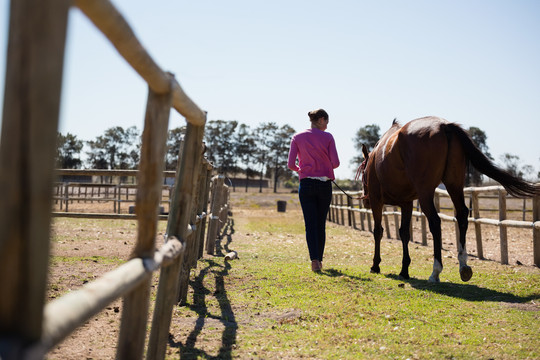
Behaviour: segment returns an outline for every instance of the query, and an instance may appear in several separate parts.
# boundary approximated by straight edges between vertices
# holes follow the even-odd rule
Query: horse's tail
[[[468,159],[477,170],[501,184],[506,189],[508,193],[516,197],[527,197],[540,195],[540,184],[534,184],[523,180],[498,167],[480,151],[478,147],[474,143],[466,131],[458,125],[453,123],[449,123],[445,125],[447,131],[458,138],[464,149],[465,154]]]

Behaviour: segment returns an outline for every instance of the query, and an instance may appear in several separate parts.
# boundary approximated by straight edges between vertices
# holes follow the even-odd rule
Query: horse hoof
[[[370,271],[372,273],[378,274],[380,273],[380,269],[378,268],[376,268],[372,267]]]
[[[440,283],[440,279],[438,277],[430,276],[428,280],[428,282],[433,283]]]
[[[410,278],[409,274],[405,274],[401,273],[399,274],[399,278],[405,280],[409,280]]]
[[[466,282],[470,280],[473,274],[472,268],[468,266],[465,266],[460,269],[460,275],[463,282]]]

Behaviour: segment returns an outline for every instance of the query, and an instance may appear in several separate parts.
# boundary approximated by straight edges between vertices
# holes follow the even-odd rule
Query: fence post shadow
[[[189,282],[193,290],[193,303],[188,307],[197,313],[197,319],[194,327],[186,338],[185,343],[178,341],[174,341],[171,333],[169,337],[169,346],[172,348],[178,348],[180,352],[180,359],[196,359],[200,357],[209,358],[214,358],[214,357],[205,350],[196,347],[197,339],[202,332],[209,319],[213,321],[219,321],[224,327],[221,339],[221,344],[218,355],[215,358],[223,359],[232,359],[231,349],[236,342],[238,325],[229,299],[225,285],[225,278],[228,274],[231,266],[226,260],[223,265],[211,258],[199,260],[207,265]],[[227,222],[216,242],[216,253],[215,257],[224,257],[224,253],[229,251],[228,247],[232,240],[232,235],[234,232],[234,219],[228,218]],[[214,295],[217,299],[221,315],[213,315],[207,305],[206,297],[210,295]],[[210,275],[215,277],[215,291],[212,293],[204,284],[205,278]],[[225,244],[221,244],[225,238]]]

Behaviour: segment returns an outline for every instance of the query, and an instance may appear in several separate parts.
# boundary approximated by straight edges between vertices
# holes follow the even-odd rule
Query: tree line
[[[271,177],[285,181],[290,180],[293,175],[286,165],[290,140],[295,131],[291,126],[287,125],[280,126],[273,122],[264,122],[253,128],[245,124],[240,124],[236,121],[212,120],[206,123],[204,140],[206,148],[205,155],[210,162],[225,176],[242,175],[248,180],[257,177],[262,185],[262,179]],[[138,169],[141,141],[141,132],[134,126],[125,129],[117,126],[108,129],[94,140],[86,141],[78,139],[76,135],[58,133],[57,142],[56,167],[66,169],[79,169],[83,168],[98,169]],[[186,131],[185,126],[169,129],[166,149],[165,170],[176,170],[180,146]],[[278,182],[274,181],[274,192]],[[246,189],[249,184],[246,180]]]
[[[263,122],[254,127],[234,121],[211,120],[206,123],[204,140],[206,148],[205,156],[224,175],[230,177],[242,176],[246,178],[246,192],[249,179],[259,179],[262,185],[262,178],[274,178],[274,192],[279,179],[293,188],[298,183],[297,176],[287,168],[287,160],[290,141],[295,131],[290,125],[280,126],[273,122]],[[135,126],[125,129],[117,125],[108,129],[94,140],[84,141],[69,133],[65,135],[58,133],[56,164],[57,168],[72,169],[137,169],[140,161],[141,133]],[[351,165],[358,166],[362,161],[361,145],[365,144],[370,151],[382,135],[378,125],[372,124],[359,128],[352,140],[358,153],[351,161]],[[182,126],[169,130],[168,134],[165,161],[165,170],[176,170],[179,151],[186,129]],[[518,156],[507,153],[500,158],[504,168],[514,175],[532,180],[535,176],[540,179],[540,173],[534,175],[534,168],[529,165],[522,166]],[[468,131],[473,141],[487,157],[493,160],[486,143],[487,137],[484,131],[476,127],[469,127]],[[482,174],[469,166],[466,181],[467,186],[476,186],[482,184]]]

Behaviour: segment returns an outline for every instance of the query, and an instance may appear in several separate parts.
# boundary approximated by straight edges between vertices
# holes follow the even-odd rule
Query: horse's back
[[[443,179],[449,151],[449,139],[444,128],[448,122],[443,119],[435,117],[426,117],[413,120],[403,126],[400,131],[398,140],[400,151],[408,177],[418,191],[421,189],[433,189],[438,186]]]

